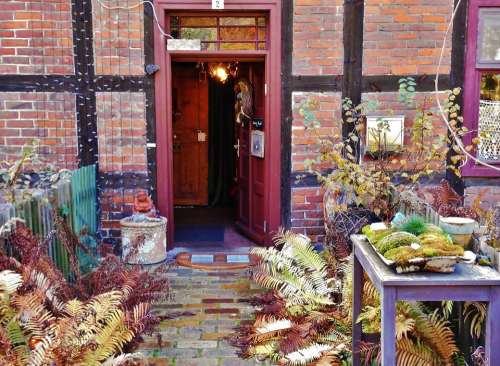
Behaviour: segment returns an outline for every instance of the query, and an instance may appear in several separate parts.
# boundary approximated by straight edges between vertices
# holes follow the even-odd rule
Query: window
[[[228,16],[186,15],[172,15],[170,18],[170,33],[174,38],[183,39],[201,39],[202,50],[212,51],[223,50],[265,50],[267,47],[267,21],[265,15],[246,16],[248,15]]]
[[[479,143],[476,150],[477,157],[491,164],[500,164],[500,7],[498,1],[490,0],[471,0],[469,4],[464,95],[464,123],[469,128],[470,132],[465,141],[469,145],[474,137],[479,137]],[[464,175],[482,176],[497,175],[495,171],[469,161],[464,170]]]

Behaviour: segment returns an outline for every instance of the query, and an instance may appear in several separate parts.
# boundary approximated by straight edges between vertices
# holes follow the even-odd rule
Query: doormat
[[[177,254],[176,261],[178,265],[196,269],[211,270],[230,270],[245,269],[251,266],[258,264],[259,258],[251,254],[243,254],[237,255],[220,253],[214,254],[193,254],[185,252]]]
[[[178,242],[224,242],[224,237],[225,227],[221,225],[176,225],[175,230],[175,241]]]

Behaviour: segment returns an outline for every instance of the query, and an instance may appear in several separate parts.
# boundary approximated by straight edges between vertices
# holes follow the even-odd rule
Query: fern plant
[[[30,292],[22,288],[26,275],[7,270],[0,273],[0,364],[14,366],[90,365],[124,365],[139,364],[137,355],[119,354],[125,345],[133,339],[143,318],[148,316],[149,308],[145,306],[138,306],[133,310],[134,317],[130,318],[119,308],[126,293],[116,291],[100,294],[84,302],[75,299],[62,303],[53,297],[45,296],[53,289],[46,280],[36,282],[34,287]],[[35,286],[41,283],[42,287]]]
[[[256,357],[260,359],[268,359],[282,365],[341,365],[343,360],[347,360],[347,351],[350,347],[350,325],[344,321],[346,316],[335,302],[333,294],[337,291],[335,280],[330,276],[326,258],[314,250],[309,239],[303,235],[282,231],[275,237],[275,246],[270,248],[256,248],[251,252],[261,258],[261,262],[254,271],[253,278],[257,283],[272,291],[253,299],[252,303],[258,307],[254,324],[241,326],[237,331],[236,336],[231,338],[233,344],[240,348],[241,357]]]

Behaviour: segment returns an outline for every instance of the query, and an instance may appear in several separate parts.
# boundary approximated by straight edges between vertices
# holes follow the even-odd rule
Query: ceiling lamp
[[[222,83],[224,83],[228,80],[229,76],[231,76],[235,77],[237,68],[236,63],[230,63],[226,64],[222,63],[219,63],[215,64],[209,64],[209,73],[211,77],[217,80]]]

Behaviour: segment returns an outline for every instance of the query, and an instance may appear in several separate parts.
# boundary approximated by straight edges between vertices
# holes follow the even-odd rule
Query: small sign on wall
[[[212,0],[212,9],[224,9],[224,0]]]
[[[256,157],[263,158],[264,158],[264,147],[265,143],[264,138],[264,133],[263,131],[253,130],[251,133],[251,155]]]
[[[201,40],[199,39],[168,39],[167,42],[167,50],[171,51],[175,50],[188,51],[197,51],[201,50]]]

